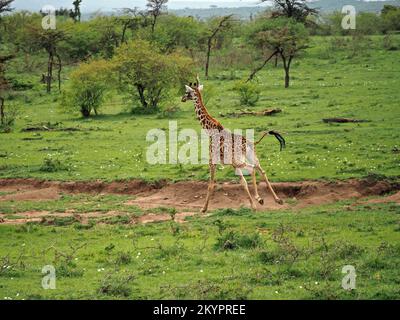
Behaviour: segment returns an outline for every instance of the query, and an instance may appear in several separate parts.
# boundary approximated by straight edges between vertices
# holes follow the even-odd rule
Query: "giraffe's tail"
[[[256,142],[253,144],[255,145],[259,144],[263,139],[266,135],[271,135],[275,136],[278,141],[279,141],[280,145],[280,151],[282,151],[286,146],[286,142],[285,140],[278,132],[274,131],[265,131],[260,139]]]

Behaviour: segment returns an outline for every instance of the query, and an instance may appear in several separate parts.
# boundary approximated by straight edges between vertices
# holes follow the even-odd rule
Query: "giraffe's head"
[[[197,95],[203,90],[203,85],[200,85],[198,78],[197,77],[197,82],[193,84],[191,82],[189,85],[185,85],[185,93],[182,97],[181,101],[184,102],[188,101],[189,100],[194,100]]]

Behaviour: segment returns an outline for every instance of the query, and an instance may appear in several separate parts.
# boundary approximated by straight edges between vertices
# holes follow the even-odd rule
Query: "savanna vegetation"
[[[399,127],[400,45],[400,7],[386,5],[380,13],[358,12],[356,30],[342,30],[342,12],[326,14],[308,6],[304,1],[275,1],[275,7],[246,21],[229,14],[204,20],[169,14],[166,0],[149,1],[145,9],[125,9],[112,16],[97,14],[87,20],[81,19],[80,1],[74,1],[74,10],[57,9],[57,29],[44,30],[41,22],[47,12],[12,11],[12,0],[0,0],[0,179],[31,178],[50,180],[109,181],[137,179],[151,181],[208,180],[208,165],[151,165],[146,161],[147,131],[156,128],[168,130],[170,120],[177,120],[179,128],[200,129],[191,104],[180,103],[184,85],[194,81],[198,73],[204,85],[204,100],[210,113],[230,129],[278,130],[286,137],[287,147],[283,153],[272,139],[257,146],[257,153],[272,181],[335,180],[365,177],[398,181],[400,165]],[[0,192],[0,219],[17,219],[20,213],[45,211],[50,214],[71,210],[77,213],[119,211],[119,216],[82,222],[74,217],[57,217],[49,224],[44,221],[17,225],[0,225],[0,298],[12,299],[85,298],[108,299],[190,298],[209,299],[399,299],[400,220],[398,203],[367,204],[350,200],[300,209],[251,213],[247,208],[216,210],[207,217],[189,217],[184,225],[174,221],[175,208],[158,208],[172,216],[170,221],[154,224],[130,224],[133,218],[150,212],[124,204],[130,195],[65,194],[61,199],[43,201],[1,200],[9,192]],[[43,290],[40,284],[42,266],[52,264],[57,270],[57,290]],[[348,291],[341,289],[343,265],[355,265],[357,272],[357,290]],[[259,111],[266,109],[282,109],[272,116],[232,115],[243,110]],[[220,181],[238,180],[231,168],[220,167],[216,175]],[[348,123],[326,122],[326,118],[343,118],[357,121]]]

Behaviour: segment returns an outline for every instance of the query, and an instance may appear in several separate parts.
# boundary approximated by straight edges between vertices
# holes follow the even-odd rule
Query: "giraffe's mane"
[[[198,88],[195,88],[195,91],[198,98],[198,102],[201,106],[205,115],[213,122],[222,130],[224,129],[224,128],[221,123],[212,116],[210,114],[204,104],[203,101],[201,93]]]

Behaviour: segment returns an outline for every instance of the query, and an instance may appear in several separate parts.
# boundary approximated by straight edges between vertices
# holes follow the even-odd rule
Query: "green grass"
[[[60,200],[32,201],[0,201],[0,210],[9,219],[18,219],[18,213],[29,211],[63,212],[73,210],[79,213],[117,211],[125,214],[103,218],[101,223],[80,224],[74,217],[55,218],[51,225],[32,223],[16,226],[0,225],[0,298],[25,299],[274,299],[399,299],[400,229],[399,205],[393,204],[354,204],[350,201],[306,209],[253,213],[246,209],[234,210],[230,209],[218,210],[208,217],[190,217],[187,223],[179,224],[172,221],[142,225],[130,225],[130,216],[144,214],[138,207],[124,205],[129,197],[121,195],[80,195],[62,195]],[[211,79],[204,82],[205,90],[217,92],[208,105],[210,112],[228,128],[254,129],[259,133],[267,129],[275,129],[284,134],[288,148],[280,154],[277,141],[269,138],[257,147],[259,158],[273,181],[293,181],[307,179],[342,179],[369,175],[399,177],[399,151],[400,50],[387,51],[382,48],[383,37],[376,36],[353,42],[346,38],[314,38],[308,51],[293,63],[291,88],[283,89],[283,69],[270,66],[258,74],[257,81],[262,90],[261,98],[253,110],[277,107],[284,111],[273,117],[258,117],[224,118],[219,115],[242,109],[233,88],[236,78],[245,78],[251,70],[231,70],[211,69]],[[177,120],[180,128],[200,129],[191,104],[180,104],[178,91],[169,105],[177,105],[182,110],[168,117],[160,115],[133,115],[125,111],[129,105],[118,95],[112,95],[103,108],[101,115],[85,120],[76,115],[62,113],[58,107],[57,94],[47,95],[37,81],[40,75],[22,73],[20,61],[16,61],[9,67],[16,78],[35,83],[33,90],[19,93],[11,102],[20,108],[20,115],[12,132],[0,135],[0,178],[31,177],[58,180],[116,180],[136,178],[147,180],[169,179],[173,180],[208,179],[208,165],[149,165],[145,160],[147,131],[155,128],[168,129],[168,120]],[[354,265],[357,275],[357,290],[347,291],[341,288],[342,268],[346,265]],[[42,266],[55,265],[57,272],[57,290],[41,289]],[[371,121],[357,124],[324,124],[322,117],[349,117]],[[232,169],[218,169],[218,178],[226,180],[236,178]],[[23,131],[28,127],[44,125],[53,131]],[[155,212],[175,214],[175,208],[158,208]]]
[[[224,76],[227,71],[211,70],[212,78],[204,83],[206,92],[212,88],[216,93],[208,104],[210,113],[231,129],[255,129],[257,134],[267,129],[275,129],[283,133],[287,141],[287,149],[280,154],[278,143],[270,137],[257,147],[263,165],[274,181],[291,181],[307,179],[340,179],[365,176],[372,173],[389,176],[398,176],[400,164],[398,154],[399,130],[400,120],[398,108],[400,79],[399,51],[387,51],[382,48],[383,37],[377,36],[362,40],[357,45],[344,41],[338,43],[332,38],[313,38],[311,46],[304,55],[292,64],[292,87],[284,90],[282,69],[268,65],[266,69],[259,73],[258,82],[262,90],[261,99],[254,109],[259,110],[271,107],[283,108],[282,113],[272,117],[221,118],[218,113],[224,114],[240,109],[238,97],[232,89],[236,80]],[[100,116],[85,120],[59,111],[56,94],[47,96],[40,91],[45,89],[38,86],[34,91],[20,93],[20,97],[10,102],[20,107],[20,117],[13,132],[9,134],[0,134],[0,178],[31,177],[61,180],[85,180],[100,179],[109,180],[139,178],[146,180],[173,179],[206,179],[208,175],[208,165],[151,165],[146,162],[146,148],[151,144],[145,140],[148,130],[155,128],[168,129],[168,120],[173,119],[178,121],[179,128],[192,128],[200,131],[200,126],[195,118],[192,103],[180,104],[178,91],[169,105],[178,105],[181,110],[170,118],[164,118],[157,115],[133,115],[124,111],[130,105],[117,95],[113,95],[103,108]],[[372,122],[354,124],[324,124],[321,119],[328,117],[348,117],[369,120]],[[42,123],[59,124],[54,131],[23,132],[24,128]],[[218,178],[227,180],[236,177],[230,167],[218,171]],[[250,72],[246,70],[235,70],[235,77],[246,77]],[[62,131],[71,128],[77,131]]]
[[[36,224],[17,226],[0,226],[0,265],[9,255],[8,268],[3,268],[0,274],[0,296],[15,299],[223,299],[399,299],[400,228],[399,207],[392,204],[384,204],[347,206],[349,202],[295,211],[253,213],[247,209],[216,211],[208,218],[192,217],[188,222],[177,227],[171,222],[132,226],[125,225],[123,221],[112,225],[93,225],[87,229],[75,224],[63,226],[47,226]],[[56,267],[57,282],[55,290],[45,290],[41,288],[42,267],[50,264]],[[356,269],[356,289],[352,291],[343,290],[340,285],[344,275],[341,271],[344,265],[353,265]]]
[[[99,195],[81,194],[74,195],[68,194],[62,194],[60,199],[54,200],[30,201],[11,200],[5,201],[0,201],[0,213],[11,214],[20,212],[35,211],[49,211],[49,213],[56,212],[64,212],[68,210],[72,210],[77,213],[94,212],[102,212],[117,211],[140,214],[142,212],[138,207],[130,205],[124,205],[128,200],[133,198],[129,196],[117,195],[109,195],[97,194]]]

